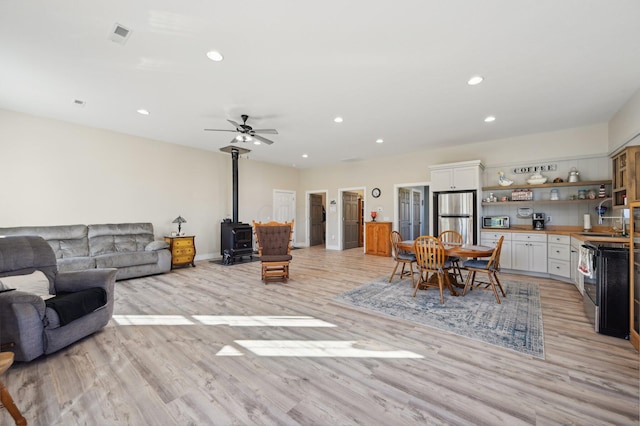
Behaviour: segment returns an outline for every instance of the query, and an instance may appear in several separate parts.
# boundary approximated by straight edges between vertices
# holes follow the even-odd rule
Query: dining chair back
[[[403,264],[399,275],[401,279],[406,276],[411,276],[412,287],[415,286],[413,265],[416,261],[416,257],[414,253],[407,252],[398,248],[398,244],[403,240],[402,235],[397,231],[392,231],[390,235],[392,250],[392,255],[396,263],[388,282],[391,282],[400,264]],[[409,271],[404,271],[408,263],[409,267]]]
[[[0,381],[0,408],[5,407],[14,420],[15,424],[19,426],[27,425],[26,419],[22,415],[20,411],[15,404],[8,390],[2,381]],[[14,359],[14,352],[0,352],[0,375],[7,371],[13,363]]]
[[[440,303],[444,304],[444,287],[448,279],[448,271],[452,266],[451,262],[446,259],[444,247],[438,238],[431,236],[419,236],[414,243],[414,251],[416,255],[416,261],[419,271],[419,279],[412,295],[415,297],[419,288],[438,287],[440,292]]]
[[[454,230],[445,230],[438,235],[438,239],[445,245],[462,245],[464,241],[462,235],[458,231]],[[461,271],[461,265],[462,259],[458,256],[449,256],[448,259],[452,264],[455,276],[459,278],[461,284],[464,280]]]
[[[502,303],[497,290],[499,288],[503,297],[506,297],[506,293],[498,278],[498,273],[500,269],[500,255],[504,237],[501,236],[492,255],[488,260],[481,260],[471,259],[463,263],[463,267],[469,272],[465,281],[463,296],[469,291],[474,288],[478,288],[486,290],[492,290],[498,304]],[[486,273],[488,277],[488,281],[476,281],[476,276],[477,272]]]

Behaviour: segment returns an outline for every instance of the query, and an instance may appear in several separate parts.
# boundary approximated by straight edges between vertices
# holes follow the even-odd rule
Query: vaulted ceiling
[[[0,5],[0,108],[13,110],[167,142],[216,151],[230,143],[235,133],[203,131],[207,128],[234,129],[227,119],[239,121],[242,113],[250,116],[248,123],[255,128],[277,128],[279,135],[264,135],[276,143],[270,145],[238,144],[252,150],[250,158],[303,168],[424,150],[433,147],[476,142],[606,122],[640,86],[640,0],[503,0],[295,1],[291,0],[201,1],[154,1],[1,0]],[[130,31],[125,39],[112,35],[117,24]],[[215,63],[205,55],[212,50],[220,52],[225,60]],[[467,85],[468,78],[479,74],[485,80],[477,86]],[[139,109],[149,110],[149,115],[138,114]],[[344,122],[333,122],[338,115]],[[493,115],[494,122],[483,121]]]

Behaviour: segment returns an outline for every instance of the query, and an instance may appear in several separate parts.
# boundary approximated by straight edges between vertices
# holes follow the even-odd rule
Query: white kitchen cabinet
[[[481,174],[484,167],[480,161],[467,161],[467,162],[443,164],[430,166],[431,172],[431,179],[430,188],[432,192],[447,191],[479,190]]]
[[[501,253],[500,258],[500,265],[501,269],[512,269],[511,262],[511,255],[512,233],[506,232],[498,232],[482,231],[480,237],[481,245],[491,247],[495,247],[500,237],[504,237],[502,245]]]
[[[511,263],[512,269],[525,271],[547,273],[547,234],[541,234],[515,233],[512,237],[512,252]]]
[[[570,239],[569,235],[563,235],[551,234],[547,236],[548,264],[548,273],[554,275],[566,278],[571,278],[570,267],[571,260]]]
[[[580,294],[584,294],[584,278],[583,274],[578,271],[579,256],[580,248],[583,243],[582,241],[574,237],[571,237],[570,252],[570,276],[571,280],[578,290],[579,290]]]

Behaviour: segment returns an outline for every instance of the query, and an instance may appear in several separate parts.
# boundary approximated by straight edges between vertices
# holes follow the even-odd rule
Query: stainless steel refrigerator
[[[463,237],[464,244],[476,244],[478,240],[477,237],[477,231],[476,211],[477,207],[476,196],[476,191],[461,191],[459,192],[440,192],[434,194],[434,209],[436,216],[434,234],[436,236],[441,232],[447,230],[457,230]]]

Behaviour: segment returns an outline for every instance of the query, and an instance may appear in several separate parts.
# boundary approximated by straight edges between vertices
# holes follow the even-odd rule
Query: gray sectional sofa
[[[99,268],[117,268],[117,280],[125,279],[167,272],[171,270],[171,254],[168,248],[168,244],[163,241],[155,241],[152,223],[123,223],[118,224],[69,225],[57,226],[35,226],[0,228],[0,236],[16,236],[35,235],[40,236],[47,241],[55,253],[58,269],[63,272]]]

